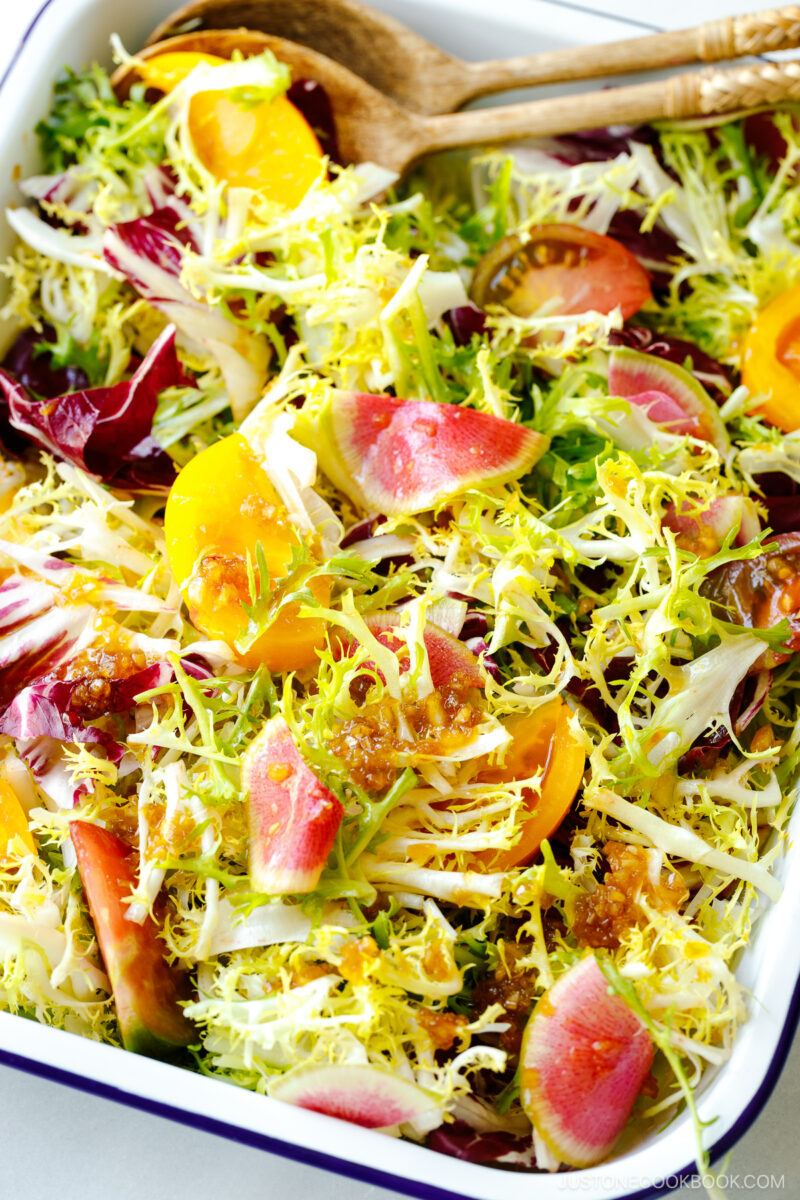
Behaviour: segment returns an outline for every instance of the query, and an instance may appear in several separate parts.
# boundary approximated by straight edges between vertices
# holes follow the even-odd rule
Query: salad
[[[340,164],[329,101],[314,80],[295,80],[269,52],[244,59],[165,48],[136,60],[114,45],[134,82],[118,90],[99,66],[60,79],[39,135],[43,173],[20,182],[20,204],[6,214],[19,242],[4,266],[9,337],[0,379],[0,1005],[20,1015],[471,1160],[519,1171],[591,1166],[672,1120],[708,1070],[724,1064],[749,1007],[735,965],[761,911],[781,898],[772,867],[784,849],[800,754],[797,651],[800,647],[800,129],[792,111],[590,134],[430,159],[402,182],[378,164]]]

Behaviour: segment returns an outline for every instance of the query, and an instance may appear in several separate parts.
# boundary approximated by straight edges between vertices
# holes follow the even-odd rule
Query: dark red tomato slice
[[[555,312],[564,316],[593,310],[607,315],[619,305],[624,320],[637,312],[652,295],[648,273],[630,252],[614,239],[567,224],[549,224],[532,228],[524,242],[517,234],[502,239],[478,263],[472,283],[471,298],[482,309],[501,304],[518,317],[530,317],[548,301],[559,300]]]
[[[771,629],[784,620],[788,621],[790,633],[786,644],[789,651],[800,651],[800,533],[780,534],[771,539],[779,548],[747,561],[729,563],[711,573],[703,589],[708,597],[725,610],[726,618],[748,628]],[[787,655],[768,651],[769,666],[784,661]]]
[[[158,926],[149,916],[142,925],[126,919],[128,905],[124,902],[136,885],[135,861],[130,847],[112,832],[87,822],[75,821],[71,825],[71,837],[76,853],[79,872],[94,924],[99,945],[111,984],[124,1046],[129,1050],[159,1058],[170,1057],[197,1037],[180,1006],[181,993],[179,977],[164,960],[164,943],[158,937]]]

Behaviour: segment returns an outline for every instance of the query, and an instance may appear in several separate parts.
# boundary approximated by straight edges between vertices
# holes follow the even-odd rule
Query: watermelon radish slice
[[[488,486],[512,480],[528,472],[548,447],[549,439],[525,427],[487,413],[448,404],[338,391],[334,392],[321,417],[320,429],[314,443],[323,472],[359,507],[389,515],[426,511],[476,485]]]
[[[564,974],[536,1005],[526,1028],[521,1049],[521,1103],[537,1131],[561,1161],[580,1168],[596,1164],[609,1154],[627,1121],[653,1061],[654,1048],[646,1029],[621,997],[610,993],[608,984],[594,956],[590,953]]]
[[[701,385],[687,370],[677,364],[625,347],[616,347],[609,356],[609,395],[622,397],[644,410],[654,423],[665,426],[669,432],[711,442],[723,454],[727,452],[729,444],[725,427],[714,402]]]
[[[707,542],[707,553],[712,554],[717,552],[730,531],[738,525],[738,531],[734,544],[741,547],[760,535],[761,525],[755,503],[749,498],[735,493],[713,500],[705,510],[692,512],[694,505],[687,501],[683,503],[679,512],[674,504],[669,505],[662,518],[662,524],[691,543],[697,542],[697,553],[702,553],[703,543]]]
[[[275,1099],[369,1128],[380,1129],[423,1120],[428,1130],[440,1122],[435,1118],[443,1111],[441,1098],[400,1077],[368,1064],[338,1065],[325,1063],[300,1066],[275,1079],[269,1087],[269,1095]]]
[[[242,772],[242,786],[246,796],[249,831],[248,863],[251,883],[255,889],[269,895],[306,893],[314,890],[332,847],[343,813],[342,805],[334,794],[319,781],[301,755],[285,720],[278,716],[269,721],[245,755]]]
[[[428,656],[433,687],[439,689],[443,688],[458,675],[464,686],[484,688],[486,680],[476,657],[464,643],[430,622],[426,622],[423,632],[423,640]],[[392,631],[398,630],[398,613],[378,613],[369,616],[364,620],[370,630],[382,644],[395,651],[405,647],[406,652],[402,661],[403,669],[408,670],[410,659],[407,652],[407,644],[400,634]]]

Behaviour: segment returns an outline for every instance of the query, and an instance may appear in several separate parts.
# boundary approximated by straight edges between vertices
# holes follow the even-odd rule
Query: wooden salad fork
[[[452,57],[398,21],[355,0],[195,0],[173,13],[153,31],[148,45],[185,31],[243,28],[279,36],[307,46],[340,63],[409,110],[430,114],[451,112],[478,96],[526,86],[604,77],[699,62],[710,63],[800,46],[800,4],[714,20],[693,28],[642,36],[601,45],[579,46],[501,60],[470,62]]]
[[[304,46],[276,37],[248,30],[216,30],[178,36],[150,46],[140,53],[143,60],[168,51],[194,51],[229,58],[237,48],[247,56],[269,50],[290,67],[293,77],[316,80],[324,86],[331,102],[341,158],[346,163],[371,161],[402,174],[413,162],[432,152],[466,146],[495,144],[523,138],[563,134],[601,126],[740,111],[800,99],[800,61],[765,62],[675,75],[664,80],[452,114],[428,116],[410,112],[331,59]],[[126,96],[137,75],[136,59],[120,68],[111,79],[118,96]]]

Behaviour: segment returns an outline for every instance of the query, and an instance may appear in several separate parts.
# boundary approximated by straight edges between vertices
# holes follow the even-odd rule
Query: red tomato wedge
[[[554,313],[565,315],[594,311],[606,314],[619,307],[624,320],[636,313],[652,295],[648,273],[628,250],[613,239],[569,224],[547,224],[532,228],[525,239],[512,235],[502,239],[479,262],[473,278],[471,298],[483,309],[500,304],[517,316],[530,317],[548,302],[557,301]]]
[[[564,819],[581,784],[585,763],[585,751],[569,727],[570,710],[559,698],[530,713],[513,719],[506,723],[513,740],[503,766],[482,771],[479,778],[482,782],[504,782],[527,779],[540,770],[544,773],[539,791],[526,790],[523,795],[524,807],[518,817],[521,827],[520,838],[507,850],[481,852],[475,856],[487,871],[507,871],[530,862],[538,851],[542,841],[553,833]]]
[[[135,861],[130,847],[114,833],[88,822],[74,821],[71,825],[71,837],[76,853],[81,882],[88,902],[105,967],[111,982],[124,1048],[158,1058],[168,1058],[195,1039],[197,1034],[180,1007],[181,994],[178,976],[166,962],[156,923],[149,917],[141,925],[125,918],[128,906],[125,901],[136,885]]]
[[[728,563],[712,572],[702,588],[706,595],[723,609],[725,618],[748,628],[772,629],[785,619],[789,627],[787,650],[793,652],[800,650],[800,533],[786,533],[771,538],[769,544],[776,544],[778,548],[750,560]],[[767,650],[764,663],[772,667],[785,660],[789,655]]]
[[[36,847],[29,829],[27,816],[10,784],[0,777],[0,863],[8,857],[9,842],[18,837],[31,853],[35,853]]]

